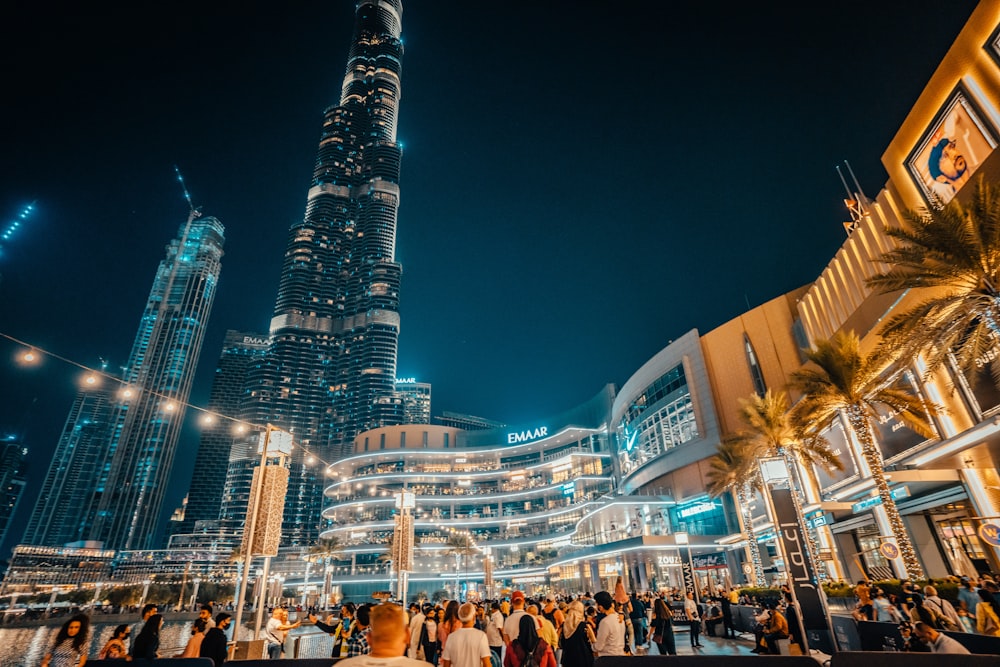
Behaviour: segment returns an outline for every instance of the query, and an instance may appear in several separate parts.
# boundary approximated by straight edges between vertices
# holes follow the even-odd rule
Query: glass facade
[[[158,545],[160,516],[177,446],[210,312],[214,301],[223,253],[224,228],[216,218],[192,213],[167,248],[167,256],[161,263],[149,297],[124,375],[129,394],[120,394],[105,466],[97,483],[97,504],[92,535],[111,549],[148,549]]]
[[[230,456],[239,436],[229,420],[213,418],[210,413],[201,423],[202,433],[192,475],[184,518],[173,530],[175,534],[191,532],[198,521],[217,521],[220,517],[222,501]],[[213,380],[208,406],[209,412],[240,419],[245,419],[247,369],[260,360],[267,348],[267,335],[229,330],[226,335]]]
[[[629,405],[618,427],[619,459],[622,474],[626,475],[670,449],[699,437],[693,402],[682,364],[678,364],[655,381]]]

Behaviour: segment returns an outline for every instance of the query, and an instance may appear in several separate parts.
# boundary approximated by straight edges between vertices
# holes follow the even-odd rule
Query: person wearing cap
[[[504,622],[502,634],[505,642],[509,650],[511,642],[517,639],[519,632],[520,618],[526,614],[525,607],[525,597],[523,591],[514,591],[511,596],[512,611]],[[539,629],[539,624],[536,619],[536,630]]]
[[[475,628],[476,608],[474,604],[467,602],[459,607],[458,618],[461,623],[461,627],[451,632],[441,654],[441,661],[442,667],[491,667],[491,652],[486,634],[482,631]]]
[[[931,149],[928,158],[928,171],[932,181],[929,185],[932,192],[945,204],[949,201],[969,178],[967,160],[959,151],[956,141],[948,137],[943,137]]]

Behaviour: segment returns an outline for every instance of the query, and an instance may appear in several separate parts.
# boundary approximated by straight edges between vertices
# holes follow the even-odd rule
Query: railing
[[[292,655],[293,659],[304,658],[328,657],[332,648],[332,640],[326,632],[319,631],[295,635],[293,639]],[[319,638],[324,638],[329,641],[321,644],[315,641]]]

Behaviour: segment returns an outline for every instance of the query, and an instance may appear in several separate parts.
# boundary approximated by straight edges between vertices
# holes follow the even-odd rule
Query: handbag
[[[664,623],[662,619],[657,619],[656,623],[654,627],[654,631],[651,638],[654,643],[659,644],[663,643],[663,627]]]

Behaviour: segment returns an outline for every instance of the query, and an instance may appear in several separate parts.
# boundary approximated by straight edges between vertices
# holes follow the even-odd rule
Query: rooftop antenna
[[[191,196],[186,187],[184,179],[177,165],[174,165],[174,167],[177,178],[181,185],[184,197],[189,205],[189,214],[188,221],[189,223],[194,219],[201,216],[201,207],[196,207],[193,205]]]
[[[852,219],[843,223],[845,230],[849,236],[856,230],[858,226],[869,214],[870,200],[865,196],[849,163],[844,159],[844,164],[850,176],[855,188],[852,192],[839,165],[835,168],[848,196],[844,201]]]

